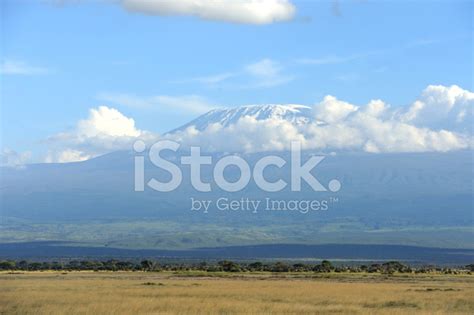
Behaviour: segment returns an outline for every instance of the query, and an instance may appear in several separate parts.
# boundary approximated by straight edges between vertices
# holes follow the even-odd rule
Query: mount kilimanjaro
[[[183,180],[179,188],[169,193],[159,193],[147,187],[144,192],[134,192],[134,153],[130,151],[119,151],[81,162],[58,164],[33,164],[18,168],[1,168],[0,193],[2,228],[0,242],[13,242],[35,240],[64,241],[132,248],[190,248],[218,246],[286,243],[311,244],[337,243],[418,245],[444,247],[473,248],[472,187],[473,170],[471,149],[448,152],[379,154],[357,153],[342,153],[327,157],[315,170],[314,174],[325,186],[334,177],[343,184],[338,194],[313,192],[305,183],[301,192],[294,193],[287,189],[277,193],[267,193],[260,191],[253,181],[243,190],[232,194],[219,190],[213,182],[212,167],[202,166],[202,181],[211,183],[212,193],[202,193],[195,191],[190,184],[189,168],[181,165]],[[273,119],[285,120],[297,125],[314,121],[311,107],[299,105],[254,105],[235,108],[213,110],[170,132],[182,131],[192,126],[198,130],[203,130],[216,122],[227,127],[246,115],[258,120]],[[215,201],[221,198],[263,200],[270,198],[287,201],[296,200],[330,200],[329,210],[306,213],[286,211],[253,213],[240,211],[224,212],[211,207],[208,213],[191,210],[190,198]],[[164,181],[169,180],[169,175],[145,159],[145,181],[155,178]],[[281,179],[289,182],[290,169],[287,165],[281,168],[271,168],[265,174],[269,182]],[[165,158],[176,164],[189,151],[166,153]],[[252,153],[244,156],[252,168],[265,153]],[[318,152],[306,151],[302,156],[303,161]],[[224,153],[216,151],[212,157],[215,162]],[[289,160],[289,152],[277,152],[284,159]],[[238,177],[239,173],[231,170],[227,173],[232,178]]]
[[[187,123],[180,127],[169,132],[172,133],[184,130],[189,127],[193,127],[197,130],[202,131],[211,125],[217,123],[225,127],[227,127],[238,122],[239,119],[247,116],[255,118],[257,120],[264,120],[269,119],[284,120],[292,123],[296,125],[301,125],[310,122],[312,119],[312,110],[309,106],[293,104],[282,105],[278,104],[269,104],[265,105],[250,105],[231,108],[221,108],[212,110]]]

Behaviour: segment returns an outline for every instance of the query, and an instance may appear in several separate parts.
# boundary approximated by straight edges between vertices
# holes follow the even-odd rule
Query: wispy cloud
[[[221,73],[212,75],[196,77],[187,79],[177,80],[171,82],[174,83],[186,83],[195,82],[203,84],[210,85],[208,86],[216,85],[231,78],[239,75],[239,73],[237,72],[224,72],[226,73]]]
[[[334,78],[339,81],[349,82],[350,81],[355,81],[359,79],[360,79],[360,75],[356,73],[343,73],[345,74],[340,74],[335,76]]]
[[[331,55],[322,57],[312,58],[301,58],[296,60],[296,63],[300,64],[311,65],[319,65],[340,64],[345,63],[365,58],[370,56],[375,55],[382,53],[382,51],[371,51],[369,52],[361,53],[344,56],[335,55]]]
[[[155,109],[165,107],[183,111],[188,113],[199,114],[207,112],[215,107],[204,97],[197,95],[186,95],[178,96],[160,95],[144,97],[123,93],[115,93],[106,92],[97,94],[97,99],[103,101],[117,105],[143,109]]]
[[[348,55],[328,55],[320,57],[310,58],[300,58],[295,60],[296,64],[311,65],[323,65],[340,64],[347,63],[359,60],[378,55],[401,52],[402,51],[418,47],[426,46],[436,44],[441,42],[441,40],[433,39],[420,39],[410,42],[404,43],[396,47],[389,49],[383,49],[375,50],[364,52]]]
[[[402,48],[406,49],[418,47],[422,46],[426,46],[441,43],[442,41],[443,40],[435,39],[420,39],[413,41],[409,42],[402,46]]]
[[[175,83],[198,83],[206,85],[209,87],[228,87],[233,89],[266,88],[281,85],[292,81],[295,77],[284,73],[284,66],[279,62],[268,58],[264,58],[254,63],[245,65],[240,69],[235,71],[231,71],[215,74],[173,81]]]
[[[250,87],[256,87],[254,88],[265,87],[272,87],[284,84],[292,81],[295,77],[283,74],[283,66],[278,62],[267,58],[246,66],[244,70],[246,74],[250,75],[254,80]]]
[[[378,73],[383,73],[385,72],[390,68],[386,66],[382,66],[380,67],[379,67],[373,70],[373,72]]]
[[[35,75],[48,74],[50,71],[50,69],[44,67],[34,66],[30,65],[26,62],[18,60],[4,60],[0,65],[0,73],[4,75]]]

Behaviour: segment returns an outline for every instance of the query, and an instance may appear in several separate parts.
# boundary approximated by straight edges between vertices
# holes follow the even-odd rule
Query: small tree
[[[154,270],[155,263],[153,261],[149,260],[142,260],[140,264],[142,268],[143,271],[150,271]]]
[[[331,262],[327,260],[323,260],[320,265],[317,265],[312,269],[316,272],[330,272],[335,269]]]
[[[255,262],[248,265],[249,270],[254,271],[263,271],[263,263],[259,262]]]
[[[16,267],[16,263],[13,261],[1,261],[0,264],[0,270],[14,270]]]
[[[307,270],[307,266],[304,264],[300,263],[296,263],[295,265],[294,263],[292,267],[293,271],[299,272]]]
[[[241,271],[240,265],[234,262],[226,260],[218,262],[218,264],[222,269],[223,271],[228,272],[237,272]]]
[[[276,262],[273,266],[272,271],[275,272],[288,272],[290,268],[289,267],[288,265],[282,262]]]

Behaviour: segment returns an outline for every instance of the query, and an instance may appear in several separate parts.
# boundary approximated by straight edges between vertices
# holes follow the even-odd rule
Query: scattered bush
[[[362,272],[386,274],[403,273],[441,273],[448,274],[471,273],[474,269],[474,264],[467,265],[459,269],[453,268],[441,268],[433,266],[424,266],[416,268],[411,267],[396,261],[391,261],[380,264],[363,265],[341,266],[343,265],[334,266],[329,260],[324,260],[319,264],[312,264],[296,263],[291,265],[284,262],[266,263],[259,262],[245,263],[241,263],[228,260],[223,260],[216,263],[207,262],[193,263],[172,263],[160,265],[156,260],[145,259],[139,262],[133,261],[112,260],[103,261],[91,260],[72,260],[65,262],[36,262],[5,260],[0,262],[0,270],[9,271],[36,271],[49,270],[62,271],[64,275],[69,271],[142,271],[149,272],[170,271],[180,272],[185,271],[224,272],[302,272],[328,273],[333,272],[339,273],[346,272]]]

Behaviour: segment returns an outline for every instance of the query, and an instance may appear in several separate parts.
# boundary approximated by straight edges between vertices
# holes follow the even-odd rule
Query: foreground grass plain
[[[403,314],[474,314],[474,275],[404,274],[388,276],[377,274],[330,274],[320,275],[312,273],[285,274],[259,273],[237,273],[233,274],[188,272],[184,273],[158,272],[48,272],[0,273],[0,314],[275,314]]]

